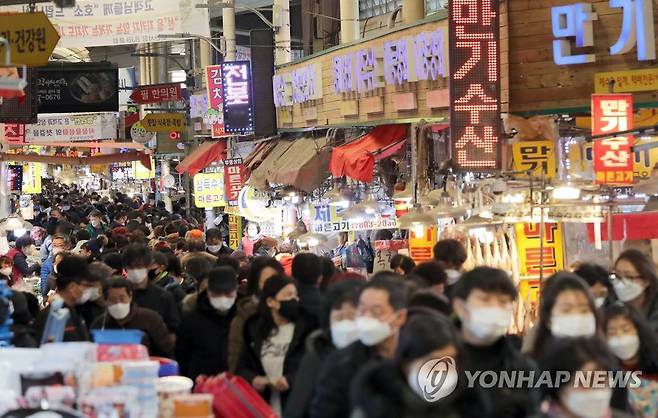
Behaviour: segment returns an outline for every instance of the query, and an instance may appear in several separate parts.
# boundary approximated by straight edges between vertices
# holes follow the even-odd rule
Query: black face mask
[[[279,301],[280,305],[279,314],[285,318],[291,321],[295,321],[299,314],[299,301],[295,299],[284,301]]]

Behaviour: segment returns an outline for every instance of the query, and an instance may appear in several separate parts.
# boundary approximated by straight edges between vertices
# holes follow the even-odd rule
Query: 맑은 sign
[[[39,69],[35,79],[39,103],[38,108],[39,113],[69,113],[118,111],[119,95],[118,68],[108,63],[92,64],[86,63],[82,64],[69,64],[49,66]]]

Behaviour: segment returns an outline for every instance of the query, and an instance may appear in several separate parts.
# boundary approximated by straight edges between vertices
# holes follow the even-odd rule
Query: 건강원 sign
[[[450,38],[450,60],[451,140],[455,167],[460,170],[488,171],[500,168],[500,87],[499,54],[499,0],[452,0],[450,6],[449,30]]]

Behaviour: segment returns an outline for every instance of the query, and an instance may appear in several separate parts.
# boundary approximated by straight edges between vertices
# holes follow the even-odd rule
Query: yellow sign
[[[35,13],[11,14],[4,14],[0,15],[0,35],[9,41],[11,54],[10,59],[11,64],[25,65],[33,67],[47,65],[49,59],[60,38],[58,32],[43,12]],[[5,55],[4,46],[0,46],[0,62],[4,63]]]
[[[621,71],[595,73],[594,77],[595,89],[595,93],[627,93],[658,90],[658,68],[651,68],[649,69]],[[612,91],[610,88],[612,85]]]
[[[577,143],[569,146],[568,152],[569,172],[570,176],[585,176],[589,174],[593,174],[593,151],[593,147],[591,143]],[[635,178],[644,179],[649,178],[655,165],[658,164],[658,147],[646,150],[635,151],[633,158],[633,169]],[[635,145],[646,144],[658,142],[658,137],[651,137],[647,139],[636,141]]]
[[[224,183],[223,172],[219,172],[217,173],[212,173],[196,174],[193,179],[194,187],[195,206],[199,208],[210,208],[226,206],[224,192]]]
[[[554,223],[552,224],[545,224],[544,237],[543,261],[541,255],[541,235],[540,224],[516,224],[515,227],[518,257],[520,268],[520,275],[521,279],[535,279],[540,277],[540,273],[543,269],[543,276],[546,278],[559,271],[564,268],[563,234],[561,224]]]
[[[532,141],[513,143],[513,156],[514,160],[513,167],[514,171],[521,171],[530,172],[537,177],[541,177],[543,171],[547,178],[554,178],[556,174],[555,149],[555,144],[551,141],[544,140],[540,141]]]
[[[236,250],[240,244],[242,237],[242,217],[238,215],[234,215],[230,214],[229,217],[229,248]]]
[[[151,113],[145,116],[145,118],[140,122],[146,131],[155,132],[162,132],[166,133],[173,132],[180,132],[184,130],[185,124],[185,115],[182,113]]]
[[[23,165],[23,179],[22,190],[24,194],[38,194],[42,192],[41,177],[41,163],[27,163]]]
[[[416,262],[430,261],[433,257],[433,248],[437,240],[437,234],[436,227],[420,227],[419,231],[414,228],[410,230],[409,239],[409,249],[410,257]]]
[[[151,165],[151,169],[149,170],[139,161],[133,161],[132,164],[133,178],[136,180],[146,180],[151,179],[155,177],[155,166],[154,159],[151,155],[150,159]]]

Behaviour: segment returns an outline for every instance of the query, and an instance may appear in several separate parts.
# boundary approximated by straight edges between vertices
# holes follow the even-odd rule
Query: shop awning
[[[203,143],[195,150],[185,158],[177,165],[176,170],[178,173],[183,174],[186,172],[191,175],[195,175],[216,161],[219,161],[226,158],[226,142],[223,140],[214,142],[212,141]]]
[[[247,176],[249,176],[251,172],[259,166],[277,144],[277,140],[269,140],[257,144],[247,157],[244,158],[243,162]]]
[[[334,177],[346,176],[359,181],[372,182],[374,177],[374,162],[389,157],[399,152],[405,146],[407,134],[407,125],[384,125],[375,128],[367,134],[349,143],[333,149],[330,164],[330,170]]]
[[[280,140],[271,150],[259,166],[254,169],[247,183],[258,189],[262,189],[274,184],[291,186],[309,193],[318,188],[323,181],[329,176],[328,165],[331,153],[327,138],[302,138],[294,140]]]
[[[0,161],[35,162],[50,164],[69,165],[73,166],[92,165],[104,165],[121,162],[140,161],[147,169],[151,169],[150,155],[140,152],[127,152],[125,153],[102,154],[88,157],[77,157],[57,156],[29,154],[16,154],[0,153]]]
[[[612,237],[613,241],[634,240],[645,240],[658,239],[658,213],[652,212],[639,213],[619,214],[614,214],[612,225],[613,226]],[[606,221],[601,224],[601,237],[602,241],[608,241],[608,226]],[[588,224],[588,240],[591,244],[595,240],[593,224]]]

